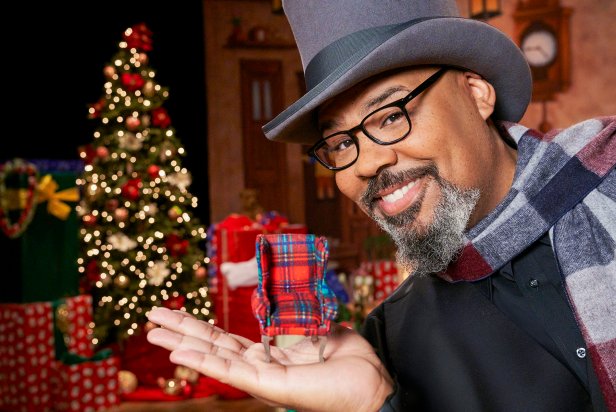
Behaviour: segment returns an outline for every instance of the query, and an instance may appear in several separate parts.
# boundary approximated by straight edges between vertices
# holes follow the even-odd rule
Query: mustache
[[[439,176],[438,167],[434,164],[430,164],[430,165],[409,169],[396,173],[394,173],[386,169],[382,170],[379,174],[371,178],[368,182],[367,188],[362,195],[360,201],[367,210],[372,210],[372,206],[378,196],[377,194],[381,191],[389,187],[400,184],[406,181],[414,180],[426,176],[432,176],[438,180]]]

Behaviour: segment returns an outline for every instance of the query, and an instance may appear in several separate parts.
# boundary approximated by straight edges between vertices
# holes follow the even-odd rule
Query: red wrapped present
[[[255,257],[255,243],[257,235],[264,233],[264,228],[246,216],[238,214],[231,214],[221,222],[215,225],[212,239],[214,254],[211,258],[216,275],[217,293],[213,294],[215,312],[218,326],[231,333],[241,335],[253,340],[260,340],[258,323],[252,315],[251,304],[250,304],[253,286],[238,287],[231,290],[225,278],[220,271],[220,264],[227,262],[245,262]]]
[[[255,240],[257,235],[264,233],[264,228],[244,215],[232,214],[221,222],[216,225],[214,238],[216,254],[217,264],[225,262],[242,262],[250,259],[255,256]]]
[[[55,359],[53,317],[51,302],[25,304],[6,304],[0,305],[0,375],[4,379],[0,379],[0,410],[8,410],[16,412],[27,411],[50,411],[53,405],[50,381],[53,371]]]
[[[83,295],[50,302],[43,302],[23,304],[0,304],[0,376],[5,378],[0,380],[0,410],[23,411],[50,411],[53,405],[51,379],[54,374],[56,360],[68,351],[83,356],[92,356],[92,345],[90,341],[90,323],[92,318],[91,295]]]
[[[365,262],[361,265],[366,265],[365,269],[367,273],[373,276],[374,280],[374,297],[378,302],[388,297],[396,288],[400,282],[398,271],[395,262],[390,260],[378,260],[373,262]]]
[[[146,331],[138,328],[138,332],[126,339],[123,344],[122,357],[122,369],[134,373],[140,386],[158,387],[158,380],[160,377],[167,378],[172,378],[176,367],[178,367],[169,360],[169,351],[159,346],[154,345],[147,341],[147,335]],[[153,362],[154,358],[157,361]]]
[[[88,358],[93,356],[92,331],[90,324],[92,321],[92,299],[91,295],[81,295],[73,297],[66,298],[64,304],[66,308],[67,324],[67,329],[64,333],[66,346],[67,351]],[[58,320],[59,311],[62,307],[62,303],[56,310],[56,320]]]
[[[85,358],[70,354],[56,363],[57,369],[57,391],[54,395],[55,411],[93,412],[105,410],[119,404],[120,400],[120,390],[118,376],[120,361],[118,357],[111,355],[111,351],[102,351],[91,358]]]

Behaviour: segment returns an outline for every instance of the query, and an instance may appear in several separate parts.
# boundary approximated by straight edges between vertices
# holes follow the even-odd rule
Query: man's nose
[[[354,165],[353,164],[355,173],[358,177],[372,177],[379,173],[381,169],[391,166],[397,162],[397,155],[394,149],[394,145],[379,145],[360,132],[357,136],[359,147],[359,153],[358,158]]]

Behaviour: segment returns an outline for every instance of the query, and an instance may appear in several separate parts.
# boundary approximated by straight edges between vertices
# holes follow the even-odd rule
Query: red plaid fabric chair
[[[325,280],[325,272],[328,255],[328,245],[325,237],[317,237],[312,234],[272,234],[270,235],[258,235],[256,240],[258,273],[258,285],[252,296],[252,309],[259,323],[268,363],[270,358],[269,343],[275,335],[297,335],[312,336],[314,340],[321,339],[320,360],[323,361],[323,352],[327,335],[337,312],[337,301],[335,295],[328,287]]]

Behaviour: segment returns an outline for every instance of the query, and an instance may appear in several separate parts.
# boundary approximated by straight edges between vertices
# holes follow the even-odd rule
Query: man
[[[339,327],[327,344],[324,364],[317,363],[318,346],[307,340],[287,349],[272,348],[272,363],[265,363],[263,346],[202,323],[183,313],[154,309],[148,319],[164,327],[150,331],[148,340],[171,350],[171,360],[241,388],[271,404],[316,411],[430,410],[447,411],[557,411],[616,410],[616,175],[615,118],[601,118],[543,135],[512,122],[520,120],[530,100],[531,82],[528,66],[518,48],[502,33],[483,23],[457,17],[454,1],[440,0],[286,0],[284,7],[302,56],[308,92],[263,128],[270,140],[315,144],[310,151],[325,167],[335,171],[338,188],[388,231],[398,246],[398,258],[413,274],[369,316],[361,335]]]

